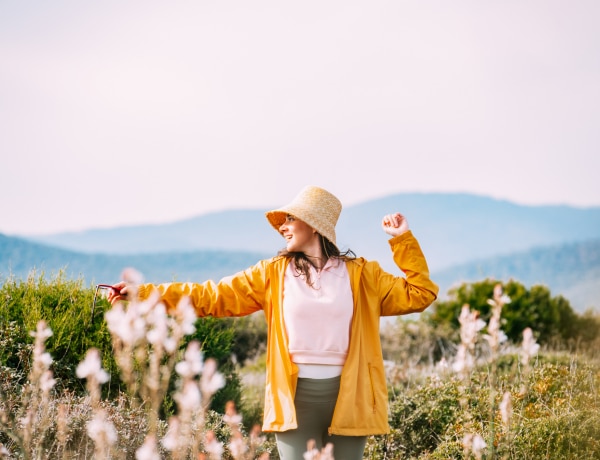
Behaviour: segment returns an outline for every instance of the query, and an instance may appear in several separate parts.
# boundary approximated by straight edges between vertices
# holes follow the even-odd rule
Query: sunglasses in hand
[[[97,284],[96,287],[93,302],[91,314],[91,321],[89,322],[93,321],[94,314],[98,298],[98,295],[101,290],[113,290],[116,294],[120,294],[120,289],[108,284]]]

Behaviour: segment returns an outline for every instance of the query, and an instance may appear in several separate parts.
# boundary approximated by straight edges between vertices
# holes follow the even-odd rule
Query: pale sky
[[[247,1],[93,1],[0,1],[0,234],[25,235],[174,221],[222,209],[268,208],[286,203],[307,183],[327,188],[348,205],[400,192],[469,192],[526,204],[563,204],[600,207],[600,2],[596,0],[489,0]]]

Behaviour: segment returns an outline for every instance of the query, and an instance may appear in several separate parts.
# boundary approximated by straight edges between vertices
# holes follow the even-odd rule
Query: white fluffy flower
[[[164,345],[168,338],[167,314],[164,304],[158,304],[155,308],[148,312],[146,320],[149,325],[151,325],[151,329],[146,334],[146,338],[148,342],[155,345],[159,344]]]
[[[241,414],[233,413],[235,414],[224,414],[223,417],[223,421],[227,424],[231,426],[239,426],[242,422],[243,418]]]
[[[161,443],[165,449],[169,451],[173,451],[177,450],[180,446],[179,439],[179,433],[180,421],[176,416],[172,416],[169,420],[168,425],[168,430],[164,437],[162,438]]]
[[[207,431],[205,435],[204,446],[204,450],[211,456],[210,458],[221,459],[224,449],[223,448],[223,443],[218,441],[213,431]]]
[[[472,451],[476,458],[481,458],[481,453],[482,455],[483,451],[487,446],[484,440],[481,435],[477,434],[473,437],[472,446]]]
[[[203,369],[203,354],[201,350],[199,342],[194,340],[189,343],[184,354],[184,360],[176,364],[175,370],[181,377],[192,377],[200,374]]]
[[[181,326],[182,330],[184,334],[189,335],[194,333],[196,329],[195,324],[197,317],[188,297],[183,297],[179,302],[176,307],[175,314]]]
[[[481,460],[483,451],[487,446],[483,438],[478,434],[466,433],[463,439],[463,446],[466,451],[472,453],[477,460]]]
[[[469,353],[465,344],[460,344],[452,366],[453,370],[458,373],[472,369],[474,366],[474,360],[473,356]]]
[[[528,327],[523,332],[523,338],[521,354],[521,362],[525,365],[527,365],[531,357],[536,355],[540,347],[540,345],[536,343],[533,333],[532,329]]]
[[[144,278],[142,274],[134,268],[128,267],[122,270],[121,279],[126,282],[137,285],[143,283]]]
[[[196,382],[192,380],[187,380],[183,385],[183,387],[180,392],[177,393],[173,396],[180,408],[184,408],[188,411],[194,411],[198,410],[201,406],[201,395],[200,391]]]
[[[142,446],[138,448],[135,454],[136,460],[160,460],[160,455],[158,451],[157,446],[156,438],[152,435],[148,435],[145,440]]]
[[[53,359],[49,353],[45,352],[45,353],[38,354],[34,357],[35,361],[41,364],[46,368],[47,368],[52,364],[53,360]]]
[[[471,312],[469,307],[466,303],[462,308],[459,317],[459,322],[461,325],[460,334],[462,343],[468,346],[470,346],[475,343],[477,337],[477,333],[486,326],[486,322],[477,317],[479,313],[476,310]]]
[[[101,366],[100,354],[98,350],[93,348],[87,352],[84,360],[76,367],[76,374],[78,378],[94,378],[99,383],[106,383],[109,379],[109,374],[104,371]]]
[[[225,386],[225,377],[219,372],[215,372],[212,376],[205,378],[203,373],[200,382],[200,387],[202,390],[202,394],[207,395],[214,395],[218,391]]]
[[[141,316],[139,304],[134,303],[130,303],[127,310],[124,309],[121,303],[116,303],[110,310],[106,312],[105,317],[109,331],[120,339],[124,344],[133,345],[145,337],[146,329],[146,322]]]
[[[504,394],[501,402],[499,406],[502,421],[504,426],[508,429],[510,424],[510,422],[512,415],[512,404],[511,393],[507,391]]]
[[[236,432],[230,441],[228,446],[231,453],[234,458],[241,458],[248,451],[248,447],[245,442],[240,432]]]
[[[42,341],[44,341],[48,338],[52,336],[53,334],[52,330],[48,327],[46,322],[44,320],[40,320],[37,324],[35,332],[30,332],[30,335]]]
[[[132,343],[132,339],[127,322],[127,316],[122,304],[118,303],[105,313],[105,318],[108,330],[114,335],[120,338],[125,343]]]
[[[56,381],[53,377],[53,375],[51,371],[47,370],[41,375],[40,379],[40,383],[39,381],[40,388],[44,394],[46,394],[53,388],[56,383]]]
[[[110,421],[106,420],[106,416],[104,412],[99,412],[95,414],[94,418],[87,423],[87,431],[88,435],[95,443],[112,445],[116,443],[117,439],[117,433],[115,427]]]

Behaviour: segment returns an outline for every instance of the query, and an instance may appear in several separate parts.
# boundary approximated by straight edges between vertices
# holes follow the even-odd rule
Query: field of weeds
[[[110,306],[102,299],[94,306],[94,288],[59,277],[48,282],[42,276],[24,281],[6,280],[0,291],[0,458],[39,459],[279,459],[272,434],[260,432],[265,357],[261,345],[263,325],[259,316],[243,323],[243,332],[234,321],[196,319],[190,306],[183,302],[169,315],[157,299]],[[600,459],[600,361],[596,340],[576,349],[541,343],[535,329],[524,326],[517,341],[503,333],[503,314],[512,300],[498,283],[487,300],[489,310],[484,317],[467,303],[459,311],[456,330],[433,324],[425,318],[396,321],[382,328],[382,342],[387,361],[391,433],[368,439],[365,459]],[[305,459],[335,459],[335,451],[307,450]],[[236,353],[235,343],[241,336],[246,341]],[[249,342],[256,352],[248,353]],[[593,314],[588,321],[598,324]]]

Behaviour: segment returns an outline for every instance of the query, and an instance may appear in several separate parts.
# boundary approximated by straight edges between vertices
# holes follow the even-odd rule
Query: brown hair
[[[312,286],[312,282],[310,274],[310,267],[315,265],[303,252],[290,252],[283,248],[278,255],[293,259],[296,272],[296,276],[304,276],[307,284]],[[356,258],[355,253],[349,249],[343,252],[340,251],[336,245],[319,233],[319,239],[322,252],[326,257],[327,259],[332,258],[343,260],[351,260]]]

